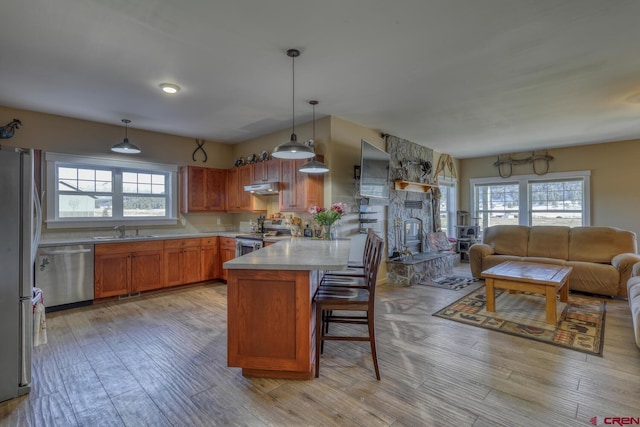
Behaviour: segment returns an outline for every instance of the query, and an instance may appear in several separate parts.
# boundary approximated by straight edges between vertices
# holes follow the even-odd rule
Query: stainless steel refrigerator
[[[31,364],[33,321],[32,309],[34,242],[34,218],[33,151],[0,146],[0,347],[0,401],[4,401],[29,392],[31,379]]]

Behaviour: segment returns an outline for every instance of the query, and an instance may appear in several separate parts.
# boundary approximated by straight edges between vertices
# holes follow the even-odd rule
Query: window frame
[[[105,227],[121,225],[137,226],[156,225],[176,225],[178,221],[177,212],[179,195],[177,177],[178,167],[174,165],[147,162],[83,156],[66,154],[45,153],[46,175],[46,194],[51,196],[46,198],[46,215],[45,222],[48,228],[88,228]],[[79,218],[59,218],[59,190],[56,179],[58,167],[65,167],[80,168],[84,167],[92,169],[101,168],[112,170],[113,176],[112,199],[114,216],[117,210],[119,215],[103,219],[99,217]],[[165,186],[166,212],[165,216],[128,217],[124,216],[121,209],[124,197],[130,193],[123,193],[122,178],[122,172],[135,172],[142,173],[163,174],[167,176]]]
[[[582,171],[548,173],[544,175],[528,174],[530,175],[514,175],[503,179],[498,177],[482,178],[474,178],[469,180],[470,186],[470,205],[474,218],[479,216],[476,203],[476,186],[481,185],[505,185],[514,184],[518,186],[519,196],[518,225],[531,226],[531,216],[534,211],[531,208],[531,204],[530,183],[539,183],[547,181],[552,182],[576,180],[582,180],[583,188],[582,226],[591,226],[590,181],[591,171],[587,170]]]
[[[457,200],[458,184],[456,179],[445,177],[441,175],[438,178],[438,187],[447,187],[451,191],[447,191],[449,197],[447,199],[447,227],[446,232],[448,237],[457,237],[457,232],[456,228],[457,224]]]

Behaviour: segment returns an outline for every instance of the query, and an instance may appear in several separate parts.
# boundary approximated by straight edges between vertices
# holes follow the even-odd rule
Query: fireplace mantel
[[[418,192],[423,192],[425,193],[430,191],[432,187],[437,187],[437,185],[424,183],[407,181],[403,180],[394,180],[394,186],[395,190],[409,191]]]

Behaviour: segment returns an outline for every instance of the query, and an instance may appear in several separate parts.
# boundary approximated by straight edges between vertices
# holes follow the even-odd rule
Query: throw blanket
[[[33,306],[33,324],[34,328],[33,335],[33,346],[35,347],[47,343],[46,322],[44,300],[43,291],[39,288],[35,288],[33,293],[35,302]]]

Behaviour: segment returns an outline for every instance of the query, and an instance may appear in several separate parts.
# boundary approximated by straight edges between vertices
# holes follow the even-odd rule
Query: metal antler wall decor
[[[6,125],[0,128],[0,139],[8,139],[13,137],[15,133],[15,130],[20,128],[22,126],[22,122],[18,119],[14,119]]]
[[[208,159],[208,155],[204,149],[205,140],[201,140],[197,139],[195,141],[197,146],[193,153],[192,154],[192,158],[195,163],[196,159],[196,155],[200,150],[205,158],[201,162],[206,163]]]
[[[500,177],[507,178],[511,176],[513,172],[513,165],[532,164],[533,166],[533,172],[537,175],[543,175],[549,172],[549,162],[555,158],[549,155],[545,149],[544,154],[537,154],[533,150],[530,156],[522,159],[514,159],[511,154],[499,155],[497,161],[492,164],[497,167]],[[536,165],[541,163],[544,165],[544,170],[540,171],[537,169]]]

